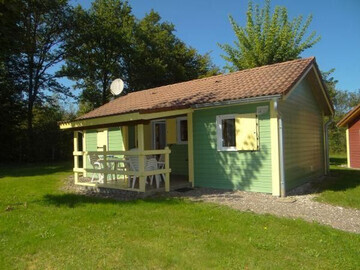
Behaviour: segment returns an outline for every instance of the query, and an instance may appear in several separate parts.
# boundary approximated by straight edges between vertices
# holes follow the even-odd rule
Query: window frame
[[[182,141],[181,138],[181,130],[180,126],[181,128],[180,122],[185,120],[188,125],[188,120],[186,116],[182,117],[177,117],[176,120],[176,125],[177,133],[176,131],[177,137],[176,135],[177,139],[177,144],[188,144],[188,140],[186,141]]]
[[[235,123],[235,132],[236,130],[236,115],[234,114],[228,114],[224,115],[217,115],[216,118],[217,139],[217,151],[238,151],[236,145],[236,133],[235,136],[235,146],[231,146],[227,147],[228,146],[222,146],[223,138],[222,136],[223,132],[222,124],[222,120],[233,119],[234,119]]]

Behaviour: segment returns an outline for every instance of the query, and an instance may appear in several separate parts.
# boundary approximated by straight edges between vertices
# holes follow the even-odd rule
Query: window
[[[187,118],[185,117],[179,117],[181,118],[177,118],[177,143],[180,144],[186,144],[188,141],[188,135],[187,122]]]
[[[225,151],[236,151],[236,132],[235,119],[235,115],[219,115],[221,116],[217,116],[217,132],[218,150]]]
[[[254,112],[249,114],[227,115],[223,115],[217,116],[216,120],[217,130],[217,147],[218,151],[254,151],[259,150],[259,140],[258,121],[257,116]]]

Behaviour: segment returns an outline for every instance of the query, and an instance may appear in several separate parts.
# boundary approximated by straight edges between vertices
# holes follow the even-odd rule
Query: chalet
[[[328,168],[326,129],[324,117],[333,115],[334,110],[314,57],[311,57],[224,74],[145,90],[124,95],[72,121],[60,123],[60,128],[74,130],[74,166],[75,182],[79,185],[132,190],[143,192],[157,189],[168,191],[177,187],[181,184],[198,187],[206,187],[269,193],[275,196],[284,196],[286,192],[312,179],[326,175]],[[154,175],[157,181],[155,187]]]

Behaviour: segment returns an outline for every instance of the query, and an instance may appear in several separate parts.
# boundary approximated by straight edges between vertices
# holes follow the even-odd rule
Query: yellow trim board
[[[170,119],[166,119],[166,143],[167,145],[171,144],[175,144],[177,143],[176,136],[176,118],[172,118]]]
[[[272,175],[272,195],[275,196],[280,196],[280,173],[279,152],[279,143],[278,124],[278,120],[277,113],[275,110],[274,105],[274,101],[270,101],[270,124],[271,146],[271,153]]]
[[[350,168],[351,168],[350,157],[350,148],[349,133],[349,128],[347,125],[346,132],[346,138],[347,154],[347,167]]]
[[[141,114],[139,113],[132,113],[95,118],[91,119],[79,120],[63,123],[60,124],[60,129],[67,129],[87,127],[117,123],[133,121],[144,120],[148,120],[168,117],[172,116],[183,115],[193,111],[193,109],[182,109],[180,110],[174,110],[161,112]]]

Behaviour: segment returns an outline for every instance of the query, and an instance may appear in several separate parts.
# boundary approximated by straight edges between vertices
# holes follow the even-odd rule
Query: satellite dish
[[[111,84],[110,88],[111,92],[114,96],[118,95],[123,91],[124,87],[124,82],[120,79],[115,79]]]

